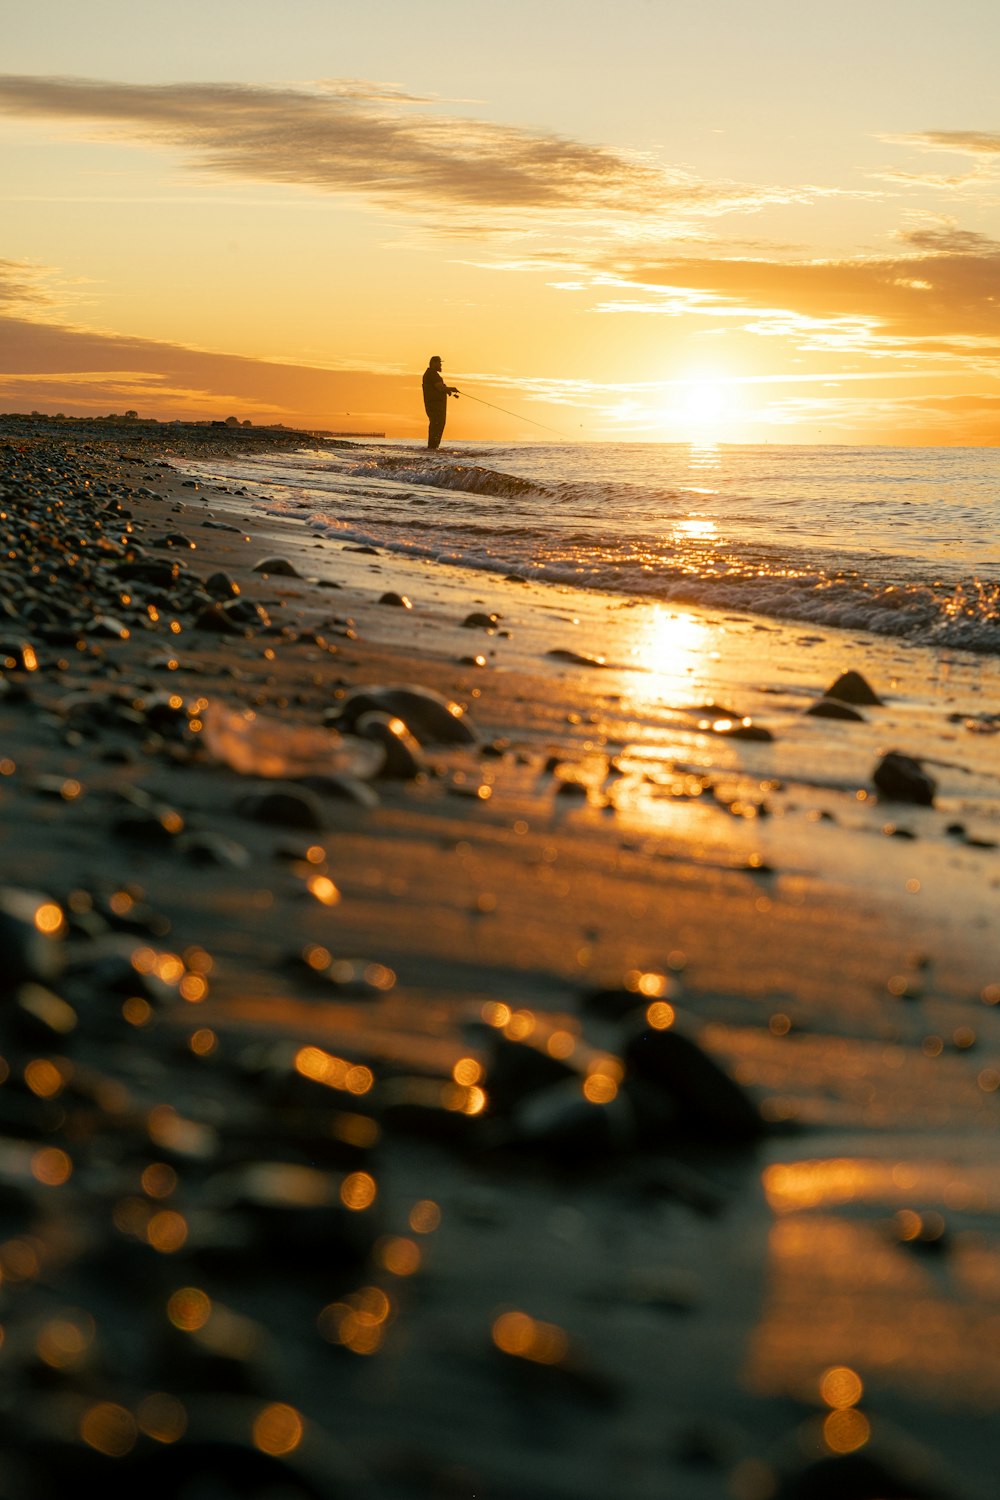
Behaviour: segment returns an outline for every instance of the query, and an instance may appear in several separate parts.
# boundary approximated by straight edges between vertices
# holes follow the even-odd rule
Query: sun
[[[725,384],[718,379],[698,377],[684,384],[679,404],[685,420],[697,429],[714,428],[726,419],[729,404]]]

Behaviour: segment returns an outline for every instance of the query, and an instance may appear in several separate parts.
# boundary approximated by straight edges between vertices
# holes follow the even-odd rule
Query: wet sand
[[[994,1146],[1000,1100],[1000,978],[996,662],[913,651],[891,643],[543,587],[318,541],[305,525],[188,478],[177,430],[96,436],[84,425],[56,435],[0,432],[4,520],[0,797],[3,885],[37,894],[6,904],[1,1165],[7,1413],[3,1444],[22,1494],[47,1496],[91,1467],[104,1490],[427,1497],[954,1495],[989,1495],[993,1425],[1000,1398],[1000,1178]],[[404,711],[353,721],[354,689],[399,684],[432,690],[459,710],[411,739],[394,724]],[[886,799],[872,784],[875,765],[893,748],[918,759],[937,782],[931,805]],[[884,702],[839,719],[806,713],[846,667],[862,673]],[[381,737],[412,774],[372,774]],[[439,743],[455,724],[472,726],[466,742]]]

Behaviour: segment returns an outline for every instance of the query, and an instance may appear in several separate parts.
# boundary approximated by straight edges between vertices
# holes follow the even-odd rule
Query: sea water
[[[757,445],[456,443],[434,453],[404,442],[330,443],[303,453],[198,462],[186,469],[249,490],[254,513],[294,515],[316,534],[447,563],[641,598],[702,605],[904,639],[916,645],[1000,655],[1000,449]]]

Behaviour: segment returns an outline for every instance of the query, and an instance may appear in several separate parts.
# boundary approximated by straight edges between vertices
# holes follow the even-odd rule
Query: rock
[[[372,685],[351,689],[340,704],[324,716],[324,723],[349,732],[363,714],[373,711],[401,719],[415,739],[421,744],[467,744],[475,742],[476,737],[462,708],[430,689],[402,686],[387,687]]]
[[[864,717],[860,712],[846,703],[829,696],[824,696],[809,707],[806,711],[806,715],[832,719],[865,722]]]
[[[216,603],[202,610],[195,619],[192,626],[193,630],[199,630],[245,637],[248,633],[247,629],[230,615],[226,614],[220,604]]]
[[[247,818],[264,824],[320,831],[327,826],[320,802],[310,789],[287,786],[283,789],[270,787],[258,789],[239,798],[236,804],[236,811]]]
[[[825,691],[824,697],[835,699],[842,703],[857,705],[882,706],[882,701],[861,674],[853,670],[847,670]]]
[[[308,773],[298,777],[299,784],[323,796],[337,800],[349,802],[366,809],[371,809],[378,806],[380,802],[379,794],[366,782],[351,774],[334,772],[330,773]]]
[[[15,887],[0,887],[0,993],[8,992],[26,981],[36,981],[46,984],[56,978],[62,970],[64,957],[62,939],[66,924],[61,907],[44,894]]]
[[[267,573],[273,575],[297,578],[301,576],[293,564],[288,560],[282,557],[268,557],[258,561],[252,568],[253,572]]]
[[[491,630],[495,627],[501,618],[500,614],[477,611],[469,614],[462,622],[462,628],[477,628]]]
[[[360,738],[376,743],[383,748],[385,758],[378,776],[383,779],[408,781],[414,779],[426,769],[420,745],[400,718],[371,710],[361,715],[355,723],[353,732]]]
[[[588,1163],[594,1154],[610,1151],[627,1151],[636,1144],[637,1122],[629,1097],[621,1089],[606,1103],[593,1103],[584,1094],[581,1080],[576,1078],[554,1084],[525,1098],[514,1108],[511,1119],[513,1141],[522,1146],[541,1149],[565,1161],[576,1160]]]
[[[240,588],[230,576],[221,570],[210,576],[205,583],[205,589],[213,598],[224,600],[239,597],[240,593]]]
[[[874,770],[872,779],[881,796],[887,799],[927,806],[933,805],[937,783],[933,777],[925,771],[919,761],[901,752],[891,751],[885,754]]]
[[[392,591],[387,591],[381,595],[378,601],[379,604],[398,607],[408,610],[412,610],[413,606],[411,601],[408,596]]]
[[[250,853],[243,845],[221,834],[210,832],[197,832],[183,834],[177,841],[177,851],[194,864],[201,866],[213,866],[221,868],[239,869],[246,868],[251,862]]]
[[[702,1045],[697,1024],[670,1006],[674,1018],[662,1029],[652,1026],[644,1014],[627,1036],[623,1053],[628,1076],[666,1090],[678,1106],[681,1122],[702,1133],[737,1144],[755,1139],[763,1132],[763,1121],[754,1103],[741,1087]]]
[[[571,664],[592,667],[605,667],[607,664],[605,659],[600,657],[594,657],[563,648],[556,648],[547,651],[545,655],[549,658]]]

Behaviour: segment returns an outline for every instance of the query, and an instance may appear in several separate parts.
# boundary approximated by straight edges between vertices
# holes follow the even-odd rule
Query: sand
[[[1,1253],[10,1413],[3,1446],[25,1495],[45,1494],[89,1462],[102,1486],[196,1495],[252,1492],[407,1497],[775,1496],[990,1493],[991,1423],[1000,1402],[1000,1177],[993,1147],[1000,1104],[996,663],[857,637],[529,584],[316,540],[305,525],[187,477],[186,432],[152,428],[104,437],[64,422],[61,432],[0,431],[0,455],[118,485],[131,520],[88,504],[50,524],[66,559],[49,595],[84,604],[80,515],[100,516],[112,569],[134,543],[205,581],[221,570],[268,613],[241,635],[194,628],[197,609],[158,604],[137,629],[138,583],[118,618],[129,638],[69,627],[61,637],[25,612],[21,554],[0,571],[5,649],[34,644],[39,670],[8,668],[0,712],[1,879],[61,906],[63,968],[45,980],[80,1020],[62,1034],[7,980],[2,1174],[9,1203]],[[415,746],[417,777],[308,784],[331,768],[325,719],[361,684],[434,689],[473,726],[473,744]],[[879,797],[872,772],[891,748],[919,758],[938,783],[932,807]],[[806,714],[845,667],[861,672],[885,701],[853,721]],[[240,809],[251,792],[290,789],[310,827],[263,823]],[[240,774],[218,753],[236,725],[241,753],[286,756],[291,775]],[[648,1061],[649,1030],[679,1046]],[[280,556],[298,576],[253,568]]]

